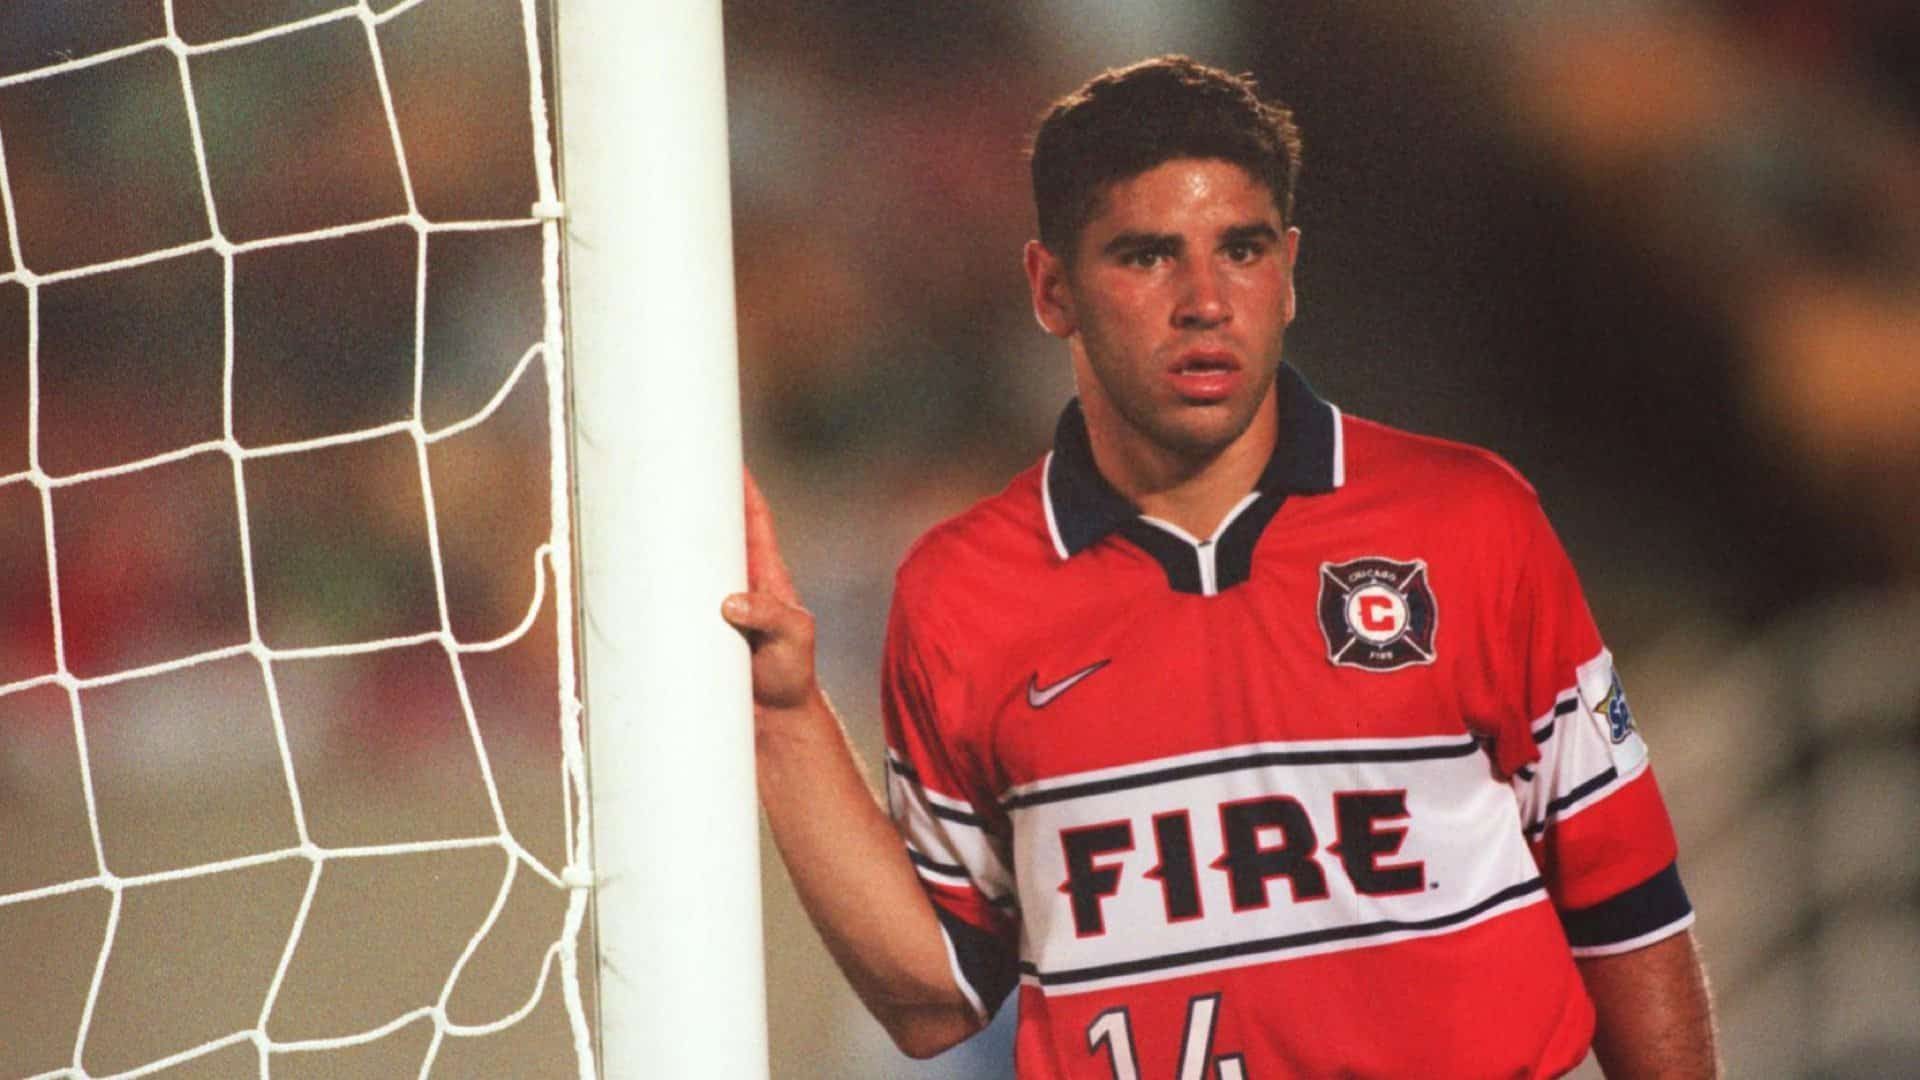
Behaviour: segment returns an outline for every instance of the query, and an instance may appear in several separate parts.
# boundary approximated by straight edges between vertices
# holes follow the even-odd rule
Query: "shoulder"
[[[1560,549],[1535,488],[1513,465],[1491,450],[1455,441],[1407,432],[1372,421],[1348,417],[1342,422],[1346,471],[1340,506],[1405,537],[1419,537],[1434,552],[1448,552],[1478,568],[1476,575],[1489,582],[1510,576],[1530,560]]]
[[[983,618],[1022,588],[1021,582],[1050,571],[1055,560],[1042,503],[1040,461],[1014,477],[1006,488],[931,528],[910,546],[895,574],[894,601],[895,610],[919,624],[945,624]]]
[[[1539,513],[1539,500],[1535,488],[1511,463],[1490,450],[1460,442],[1408,432],[1374,421],[1345,415],[1342,420],[1347,483],[1357,492],[1411,500],[1445,516],[1492,514],[1509,521]]]

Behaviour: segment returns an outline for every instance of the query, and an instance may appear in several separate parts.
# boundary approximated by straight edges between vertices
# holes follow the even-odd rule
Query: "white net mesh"
[[[13,3],[0,12],[0,546],[0,1076],[590,1075],[593,1067],[580,971],[588,859],[573,642],[557,212],[536,0]]]

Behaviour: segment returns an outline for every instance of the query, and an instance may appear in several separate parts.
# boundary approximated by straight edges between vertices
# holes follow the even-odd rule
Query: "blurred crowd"
[[[804,595],[822,622],[822,674],[864,752],[878,759],[877,662],[893,567],[918,532],[993,490],[1044,451],[1071,384],[1061,348],[1032,323],[1017,257],[1033,227],[1023,148],[1042,107],[1103,67],[1170,50],[1250,73],[1294,107],[1305,135],[1299,301],[1287,358],[1348,412],[1498,450],[1538,486],[1622,665],[1676,815],[1734,1075],[1890,1076],[1920,1060],[1920,858],[1896,840],[1920,813],[1920,686],[1905,660],[1920,626],[1920,14],[1905,0],[1422,4],[1104,0],[915,4],[766,0],[726,5],[736,273],[747,455],[769,492]],[[52,632],[41,505],[29,466],[28,292],[11,259],[40,274],[209,236],[172,58],[155,54],[0,89],[0,135],[11,207],[0,284],[0,686],[50,669]],[[38,464],[54,477],[220,437],[218,260],[205,254],[39,287]],[[402,173],[356,28],[193,59],[205,103],[209,181],[235,240],[405,211]],[[403,225],[299,256],[241,255],[235,318],[261,314],[239,346],[235,406],[243,443],[313,436],[410,414],[415,234]],[[244,637],[232,480],[188,463],[54,493],[70,662],[102,671]],[[427,0],[383,29],[414,201],[428,220],[521,217],[531,196],[515,2]],[[397,604],[399,626],[425,619],[420,469],[371,448],[362,456],[262,472],[245,510],[280,550],[265,588],[331,580],[309,611],[277,617],[268,634],[348,637]],[[529,604],[544,471],[539,393],[525,386],[499,425],[435,453],[457,622],[478,638],[510,627]],[[430,240],[423,409],[437,427],[481,405],[538,334],[526,237],[510,231]],[[926,1066],[899,1059],[845,991],[770,859],[766,877],[775,1076],[993,1077],[1005,1073],[1007,1028]],[[164,34],[158,6],[27,3],[0,10],[0,77]],[[173,4],[189,43],[256,29],[296,6],[187,4]],[[341,692],[341,738],[363,738],[398,695],[376,675]],[[0,694],[0,741],[12,740],[47,702]],[[0,745],[0,813],[37,790]],[[172,643],[113,617],[137,602]]]

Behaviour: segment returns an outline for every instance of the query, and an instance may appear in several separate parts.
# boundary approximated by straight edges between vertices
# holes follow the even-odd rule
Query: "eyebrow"
[[[1102,254],[1110,255],[1151,248],[1158,248],[1177,251],[1181,245],[1181,239],[1177,234],[1130,231],[1118,234],[1102,247]]]
[[[1279,234],[1270,224],[1260,222],[1231,227],[1222,235],[1222,244],[1226,245],[1259,240],[1275,244],[1279,238]]]
[[[1183,239],[1176,234],[1139,231],[1128,231],[1115,235],[1101,250],[1105,256],[1147,249],[1162,249],[1177,252],[1183,245]],[[1222,233],[1221,246],[1258,241],[1277,243],[1279,236],[1277,230],[1267,222],[1251,222],[1230,227]]]

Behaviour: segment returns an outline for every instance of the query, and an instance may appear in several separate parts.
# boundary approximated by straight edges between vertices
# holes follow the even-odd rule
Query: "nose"
[[[1174,326],[1184,329],[1206,329],[1220,326],[1231,320],[1232,314],[1226,287],[1219,269],[1211,261],[1202,259],[1189,264],[1180,275],[1178,300],[1173,315]]]

